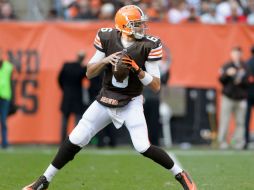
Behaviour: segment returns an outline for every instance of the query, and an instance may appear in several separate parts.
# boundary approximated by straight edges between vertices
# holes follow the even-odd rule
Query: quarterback
[[[166,152],[160,148],[150,144],[148,137],[147,126],[143,111],[143,98],[142,94],[143,86],[148,86],[155,92],[160,91],[160,78],[159,65],[162,58],[162,45],[159,38],[145,34],[147,18],[141,9],[134,5],[127,5],[118,10],[115,16],[115,28],[101,28],[95,37],[94,44],[96,51],[87,66],[87,77],[92,78],[104,72],[102,88],[96,99],[85,112],[77,125],[60,147],[55,157],[43,174],[33,183],[23,188],[23,190],[46,190],[56,173],[70,161],[74,159],[74,157],[83,147],[87,145],[92,137],[110,123],[113,122],[116,128],[120,128],[124,123],[128,130],[134,147],[139,153],[165,168],[172,173],[182,186],[184,190],[197,190],[196,186],[188,174],[174,162]],[[117,67],[120,62],[122,66]]]

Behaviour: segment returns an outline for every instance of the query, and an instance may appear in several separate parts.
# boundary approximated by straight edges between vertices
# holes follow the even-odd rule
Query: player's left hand
[[[127,65],[131,68],[133,68],[135,72],[141,71],[140,70],[140,68],[135,61],[128,56],[126,56],[122,58],[122,63],[126,64]]]

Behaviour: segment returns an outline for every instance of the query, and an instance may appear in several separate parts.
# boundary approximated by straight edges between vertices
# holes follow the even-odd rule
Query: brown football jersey
[[[96,49],[105,53],[106,57],[112,54],[123,50],[127,52],[127,53],[139,66],[145,70],[144,65],[146,61],[156,61],[162,59],[162,47],[160,39],[155,37],[146,35],[145,37],[140,40],[136,40],[134,44],[127,48],[124,48],[121,42],[121,32],[115,29],[111,28],[101,28],[98,32],[94,41],[94,45]],[[117,82],[113,75],[112,70],[112,65],[109,64],[105,69],[103,80],[102,89],[96,99],[102,104],[109,107],[120,107],[126,105],[132,98],[141,94],[143,89],[143,85],[140,81],[138,77],[133,72],[129,72],[129,76],[121,82]]]

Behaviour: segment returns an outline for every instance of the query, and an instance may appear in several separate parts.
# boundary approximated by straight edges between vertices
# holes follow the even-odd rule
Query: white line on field
[[[167,151],[168,154],[173,157],[180,156],[233,156],[231,155],[243,156],[247,155],[250,156],[254,156],[254,152],[252,151],[242,151],[228,150],[224,151],[216,150],[173,150],[171,151]],[[102,150],[104,149],[99,149],[87,148],[89,149],[84,148],[79,154],[87,154],[108,155],[136,155],[140,154],[133,149],[113,149],[107,150],[109,149]],[[46,147],[40,148],[29,148],[24,147],[26,148],[13,148],[9,150],[0,150],[0,154],[42,154],[53,154],[57,152],[57,148],[44,148]]]

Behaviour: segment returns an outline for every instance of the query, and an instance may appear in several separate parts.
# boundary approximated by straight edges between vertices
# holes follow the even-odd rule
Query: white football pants
[[[88,144],[92,137],[94,136],[101,130],[110,123],[113,122],[116,128],[120,128],[124,123],[128,130],[130,134],[132,142],[136,150],[141,153],[145,152],[150,146],[150,141],[149,143],[148,135],[147,126],[143,110],[143,96],[141,95],[132,99],[126,106],[118,108],[109,108],[102,105],[96,101],[93,102],[85,112],[82,117],[77,126],[73,130],[70,135],[69,138],[72,143],[81,147],[83,147]]]

